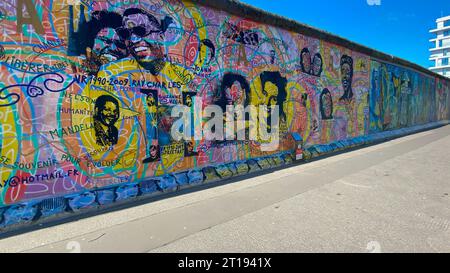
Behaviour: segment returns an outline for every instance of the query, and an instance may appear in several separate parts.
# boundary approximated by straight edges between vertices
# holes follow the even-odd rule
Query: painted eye
[[[120,28],[115,31],[118,33],[119,37],[120,37],[124,40],[126,40],[130,38],[131,34],[129,30],[124,28]]]

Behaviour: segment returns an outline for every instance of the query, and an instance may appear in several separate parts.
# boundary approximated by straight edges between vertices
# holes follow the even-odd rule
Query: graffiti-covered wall
[[[370,56],[336,44],[248,19],[189,1],[173,0],[1,0],[0,5],[0,187],[0,207],[26,203],[32,214],[37,210],[48,211],[58,207],[62,210],[80,208],[94,204],[100,205],[148,192],[163,191],[171,187],[218,178],[224,178],[275,165],[290,163],[297,147],[293,137],[295,133],[302,136],[305,148],[366,136],[373,133],[448,119],[449,85],[447,81],[407,69],[372,60]],[[265,151],[263,138],[244,140],[201,137],[202,130],[217,113],[210,115],[206,109],[214,104],[224,111],[230,106],[276,106],[279,113],[279,143],[276,149]],[[177,120],[173,115],[173,108],[181,104],[188,110],[188,125],[182,131],[192,131],[192,139],[175,139],[172,130]],[[226,131],[226,127],[213,123],[211,132]],[[266,124],[273,119],[272,112],[268,111]],[[7,210],[3,218],[16,219]],[[243,129],[253,126],[247,122]]]
[[[373,61],[371,65],[371,102],[370,106],[371,112],[370,126],[371,132],[375,132],[410,127],[414,125],[423,124],[447,118],[447,94],[448,90],[445,89],[444,82],[440,80],[437,82],[439,87],[436,93],[436,79],[432,77],[418,73],[414,71],[388,64]]]

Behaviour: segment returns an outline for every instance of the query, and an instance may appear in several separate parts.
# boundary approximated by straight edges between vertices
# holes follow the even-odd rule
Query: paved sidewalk
[[[0,252],[68,252],[72,251],[91,252],[450,252],[450,126],[441,128],[307,164],[293,167],[242,181],[101,215],[0,240]]]

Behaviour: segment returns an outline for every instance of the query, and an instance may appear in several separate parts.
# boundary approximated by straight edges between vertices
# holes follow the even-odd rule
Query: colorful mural
[[[242,18],[188,1],[174,0],[97,0],[2,0],[0,4],[0,80],[0,207],[53,198],[51,203],[40,203],[40,208],[63,208],[64,198],[69,198],[68,206],[74,210],[94,203],[105,204],[142,193],[165,190],[175,185],[225,178],[250,171],[292,162],[291,154],[297,149],[292,133],[298,133],[307,147],[366,136],[370,133],[401,128],[448,118],[449,83],[413,71],[373,61],[368,56],[331,43]],[[170,113],[176,105],[186,105],[194,122],[186,130],[197,131],[208,124],[209,117],[203,113],[207,105],[218,105],[224,110],[229,106],[278,106],[280,114],[280,143],[277,150],[268,152],[261,149],[264,140],[218,140],[194,139],[177,141],[170,132],[176,120]]]
[[[442,79],[436,79],[436,100],[437,100],[436,104],[437,120],[444,120],[449,119],[450,115],[450,85],[449,81],[446,81]]]
[[[446,111],[446,91],[441,89],[438,100],[436,96],[436,83],[434,78],[403,68],[388,64],[373,61],[371,65],[371,79],[370,106],[371,111],[370,120],[370,126],[371,132],[376,132],[409,127],[447,118]],[[445,101],[445,105],[441,106],[441,109],[437,109],[437,100],[442,102],[443,98]]]

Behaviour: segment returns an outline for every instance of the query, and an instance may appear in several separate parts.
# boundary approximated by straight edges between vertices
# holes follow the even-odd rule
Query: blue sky
[[[429,49],[432,45],[429,41],[432,37],[428,30],[436,28],[436,19],[442,15],[450,15],[450,0],[381,0],[381,5],[369,5],[366,0],[240,0],[246,3],[276,14],[281,15],[332,33],[364,45],[401,58],[411,61],[427,68],[431,65],[429,58]]]

